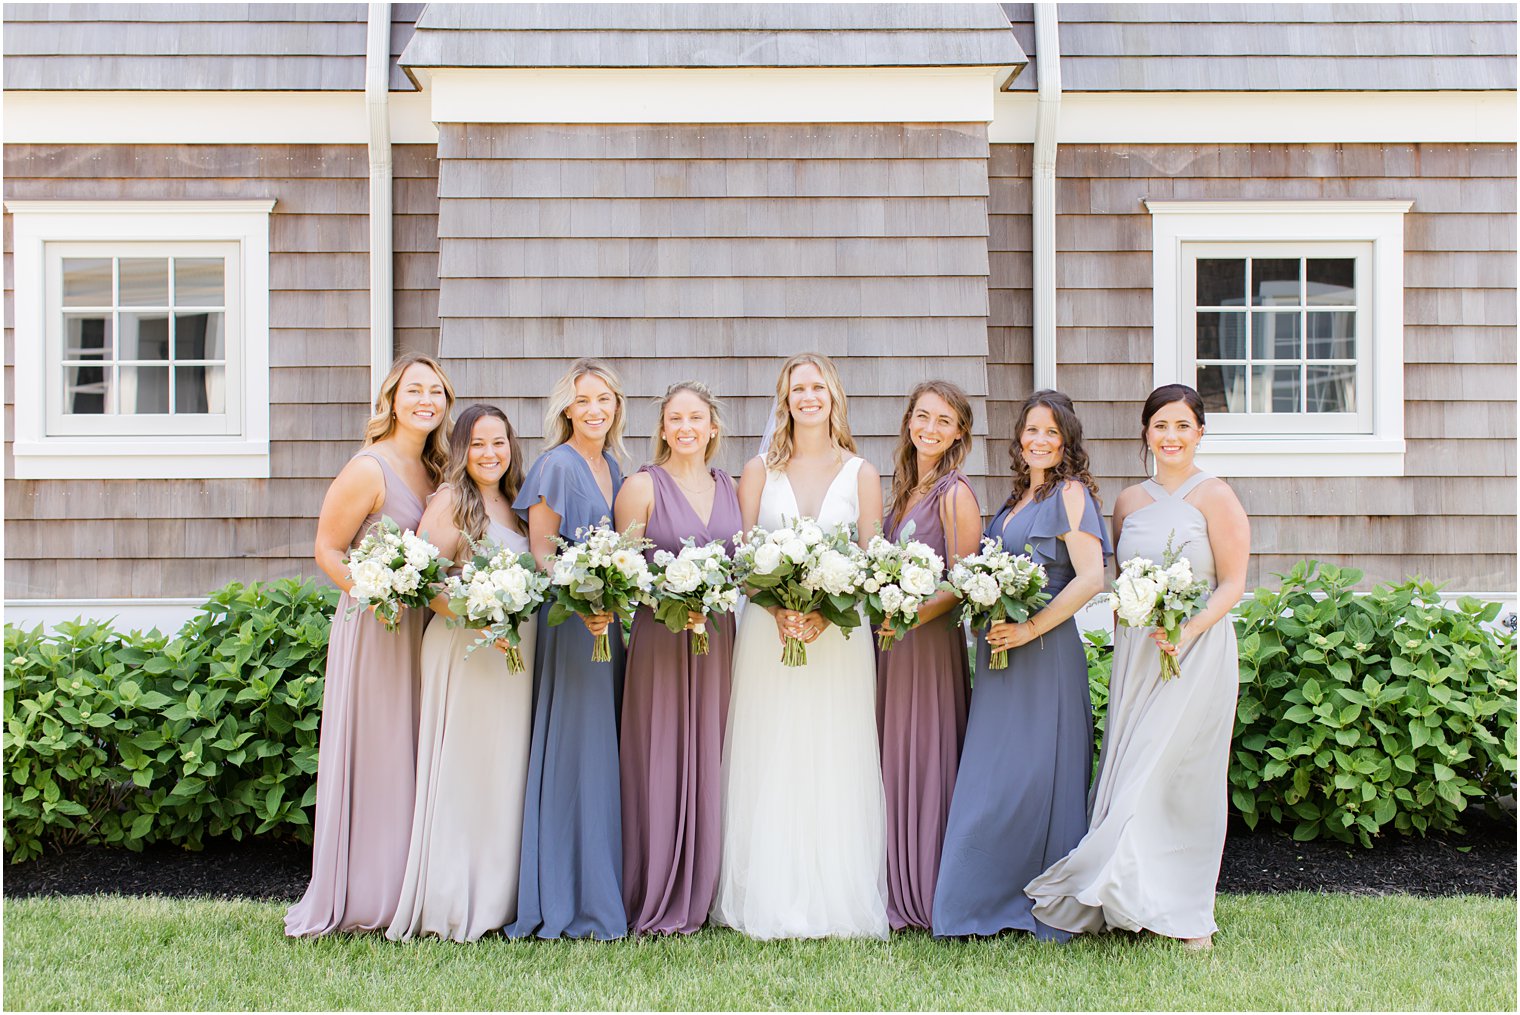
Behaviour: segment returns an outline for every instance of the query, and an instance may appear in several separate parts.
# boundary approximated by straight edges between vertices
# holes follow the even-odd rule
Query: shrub
[[[1083,644],[1088,670],[1090,695],[1094,717],[1094,730],[1095,774],[1097,753],[1101,750],[1102,740],[1108,702],[1108,693],[1114,655],[1113,636],[1102,629],[1083,632]]]

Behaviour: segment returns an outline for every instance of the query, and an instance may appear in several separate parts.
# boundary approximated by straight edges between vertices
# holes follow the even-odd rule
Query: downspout
[[[1037,109],[1032,171],[1032,271],[1033,329],[1032,356],[1033,382],[1036,389],[1057,388],[1056,315],[1056,179],[1057,133],[1061,98],[1060,55],[1057,6],[1053,3],[1035,3],[1034,7],[1035,53],[1037,80]]]
[[[389,3],[370,3],[368,7],[365,94],[368,117],[370,280],[370,346],[371,396],[376,395],[394,356],[393,328],[394,322],[393,288],[392,185],[393,169],[388,110],[391,15]]]

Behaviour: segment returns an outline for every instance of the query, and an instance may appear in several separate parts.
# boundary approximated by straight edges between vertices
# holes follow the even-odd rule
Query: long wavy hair
[[[1201,431],[1205,424],[1205,409],[1200,394],[1192,387],[1182,384],[1169,384],[1155,388],[1147,398],[1142,408],[1140,437],[1142,445],[1140,455],[1148,475],[1152,470],[1150,451],[1147,436],[1149,424],[1156,413],[1164,406],[1178,402],[1186,403]]]
[[[942,380],[927,380],[917,385],[910,394],[900,426],[899,442],[894,453],[894,475],[888,501],[890,508],[888,514],[899,519],[915,490],[921,486],[930,487],[961,465],[971,451],[973,418],[972,406],[964,391],[953,383]],[[955,423],[961,433],[938,459],[930,476],[921,478],[918,474],[918,455],[910,434],[910,424],[920,398],[926,394],[933,394],[944,400],[955,414]]]
[[[586,375],[595,375],[614,393],[616,401],[614,417],[607,431],[605,446],[620,462],[628,458],[622,439],[626,417],[626,401],[620,377],[610,364],[595,358],[582,358],[576,360],[557,382],[550,393],[544,419],[545,451],[567,442],[574,434],[574,426],[564,413],[574,402],[577,382]]]
[[[476,424],[482,419],[491,418],[500,420],[505,425],[510,460],[497,485],[510,507],[522,485],[524,477],[521,450],[517,433],[505,413],[492,405],[472,404],[464,409],[455,423],[450,444],[450,459],[446,480],[454,494],[453,517],[455,526],[473,542],[479,542],[485,537],[490,520],[478,485],[468,472],[469,450]],[[514,512],[524,532],[521,516]]]
[[[673,398],[683,391],[692,393],[704,402],[709,412],[712,430],[711,438],[705,448],[704,463],[710,463],[717,453],[720,445],[723,427],[720,403],[707,386],[700,381],[688,380],[673,383],[657,402],[656,427],[653,438],[654,445],[653,464],[662,465],[670,459],[672,451],[663,434],[663,414]]]
[[[394,409],[395,396],[403,375],[408,368],[416,364],[424,365],[433,371],[441,381],[446,399],[440,424],[431,431],[425,440],[421,459],[430,481],[435,487],[444,481],[448,470],[450,437],[452,430],[451,413],[455,398],[453,386],[439,363],[431,357],[412,351],[397,358],[381,384],[373,405],[373,414],[366,424],[364,434],[364,447],[382,441],[392,436],[397,424]]]
[[[1062,440],[1061,460],[1055,467],[1047,470],[1041,487],[1035,491],[1035,501],[1044,500],[1060,489],[1066,479],[1075,479],[1088,489],[1101,506],[1097,485],[1089,471],[1089,458],[1084,446],[1082,425],[1068,396],[1059,391],[1044,389],[1032,393],[1021,407],[1009,446],[1009,455],[1013,477],[1012,491],[1005,505],[1012,507],[1031,487],[1030,470],[1022,455],[1020,437],[1030,412],[1039,406],[1048,409],[1054,418]]]
[[[856,446],[848,424],[847,398],[836,368],[829,357],[820,353],[805,352],[796,354],[786,360],[781,369],[777,380],[774,431],[764,460],[767,470],[774,471],[785,469],[794,450],[794,424],[789,406],[790,377],[794,369],[802,364],[811,364],[819,370],[830,396],[831,406],[829,423],[831,439],[836,446],[856,454]]]

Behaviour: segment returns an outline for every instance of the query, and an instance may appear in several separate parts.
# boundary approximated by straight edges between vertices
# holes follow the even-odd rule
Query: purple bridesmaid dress
[[[623,821],[623,894],[632,933],[693,933],[704,924],[716,890],[720,864],[722,743],[727,719],[735,625],[732,614],[708,620],[710,648],[706,655],[691,655],[689,634],[671,632],[645,607],[635,617],[627,658],[620,748]],[[653,482],[654,498],[646,533],[658,549],[679,553],[684,538],[694,538],[698,546],[714,540],[730,540],[743,525],[733,480],[719,468],[711,471],[717,485],[710,517],[704,523],[669,474],[656,465],[644,467]]]

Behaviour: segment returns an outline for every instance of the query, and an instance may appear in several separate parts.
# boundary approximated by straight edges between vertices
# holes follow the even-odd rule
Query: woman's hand
[[[894,627],[890,621],[884,623],[879,627],[879,632],[882,636],[890,638],[896,638],[918,626],[921,622],[921,615],[915,617],[913,622],[906,624],[900,632]]]
[[[1005,622],[994,623],[989,629],[987,637],[988,646],[994,650],[1003,651],[1018,648],[1032,641],[1038,636],[1031,621],[1017,622],[1019,623]]]
[[[1193,628],[1193,624],[1189,621],[1182,626],[1176,644],[1167,639],[1165,629],[1159,628],[1152,631],[1151,637],[1161,651],[1178,658],[1197,638],[1199,632]]]
[[[686,631],[692,631],[700,625],[705,624],[705,614],[694,611],[688,611],[688,621],[685,628]]]
[[[614,619],[614,615],[610,613],[602,613],[591,615],[582,615],[581,619],[590,633],[595,637],[599,637],[605,633]]]
[[[828,622],[821,614],[814,612],[804,614],[793,610],[779,609],[775,614],[779,631],[784,638],[793,638],[809,645],[821,635]]]

